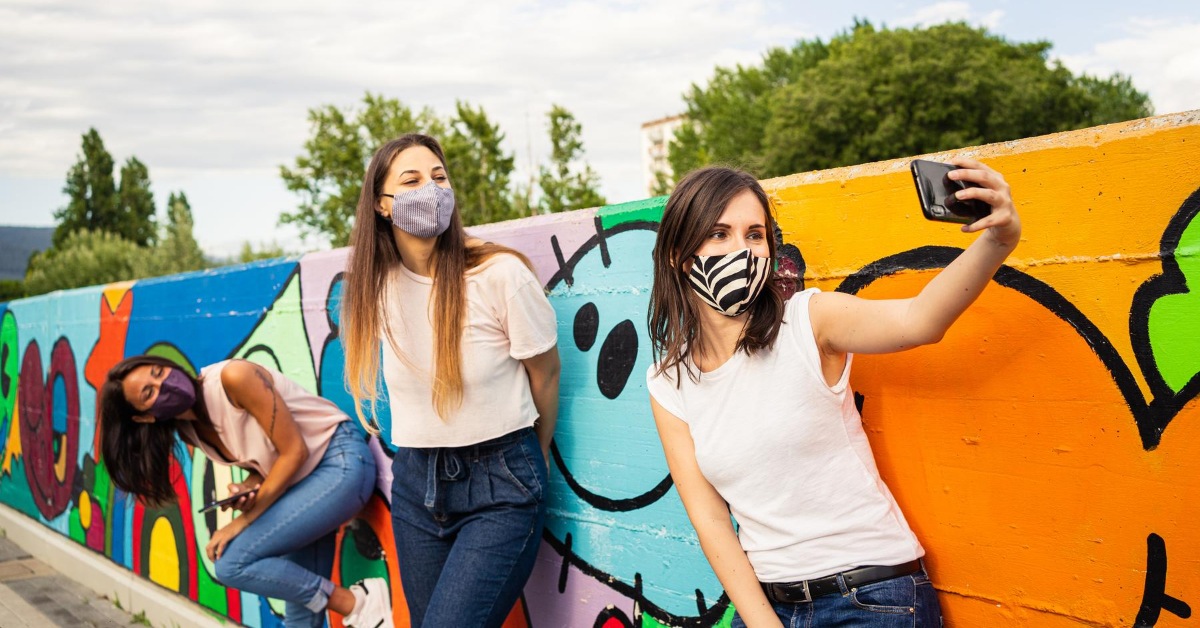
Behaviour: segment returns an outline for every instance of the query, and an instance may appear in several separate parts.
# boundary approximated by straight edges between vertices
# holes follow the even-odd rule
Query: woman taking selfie
[[[432,137],[409,133],[379,148],[367,169],[357,211],[342,314],[347,383],[359,407],[374,408],[380,369],[389,395],[391,440],[397,449],[393,462],[392,515],[401,580],[413,627],[500,626],[513,607],[533,567],[542,534],[547,478],[547,454],[557,414],[559,364],[555,315],[526,258],[511,249],[466,237],[442,148]]]
[[[102,457],[115,486],[153,506],[176,501],[170,462],[177,435],[189,444],[200,448],[213,463],[236,466],[251,472],[243,482],[229,485],[231,495],[245,494],[231,505],[242,513],[214,533],[205,551],[215,563],[215,577],[225,586],[286,601],[284,626],[323,627],[326,608],[344,616],[346,626],[372,628],[393,625],[389,593],[384,578],[368,579],[347,589],[336,586],[326,577],[332,572],[336,531],[362,508],[374,490],[375,462],[361,434],[332,402],[310,393],[280,373],[246,361],[232,359],[205,367],[196,379],[170,359],[146,355],[127,358],[110,369],[100,394],[99,425]]]
[[[679,183],[665,207],[654,253],[654,278],[649,325],[657,362],[647,373],[653,413],[672,476],[704,552],[737,611],[732,626],[938,627],[941,623],[940,606],[921,559],[924,552],[878,472],[848,383],[853,353],[892,353],[936,342],[978,296],[1019,241],[1021,226],[1006,183],[998,173],[975,160],[958,160],[951,178],[981,185],[959,193],[961,199],[979,199],[992,206],[991,215],[963,228],[964,232],[984,232],[913,299],[867,300],[841,293],[805,290],[785,303],[774,282],[774,219],[768,197],[753,176],[730,169],[708,168],[689,174]]]

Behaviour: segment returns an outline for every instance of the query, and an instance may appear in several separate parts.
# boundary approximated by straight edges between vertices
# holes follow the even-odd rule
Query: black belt
[[[853,588],[915,573],[921,569],[921,563],[919,559],[904,564],[892,566],[867,566],[855,568],[838,574],[803,581],[787,583],[760,583],[768,598],[773,602],[794,604],[809,602],[820,596],[842,592],[838,580],[838,575],[843,578],[847,587]]]

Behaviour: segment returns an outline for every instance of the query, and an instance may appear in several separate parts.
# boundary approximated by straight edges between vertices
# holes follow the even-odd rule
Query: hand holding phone
[[[970,187],[982,187],[976,183],[948,178],[949,173],[960,167],[944,163],[918,159],[912,161],[910,167],[921,205],[923,214],[928,220],[966,224],[973,223],[986,217],[991,214],[991,208],[986,202],[977,199],[963,200],[957,198],[956,193]]]
[[[216,509],[222,507],[231,506],[244,498],[251,498],[256,495],[258,489],[237,493],[223,499],[214,501],[204,506],[199,512],[202,514]]]

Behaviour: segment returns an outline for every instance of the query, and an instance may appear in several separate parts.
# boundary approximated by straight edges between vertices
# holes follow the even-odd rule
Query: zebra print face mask
[[[745,312],[759,295],[765,285],[771,259],[764,257],[756,257],[748,247],[722,256],[693,256],[693,265],[687,276],[692,287],[705,303],[727,316],[737,316]]]

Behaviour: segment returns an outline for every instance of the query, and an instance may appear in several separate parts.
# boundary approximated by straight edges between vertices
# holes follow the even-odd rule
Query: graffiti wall
[[[1200,276],[1200,117],[1194,112],[962,151],[1005,173],[1025,222],[1025,240],[975,305],[938,346],[856,360],[852,382],[882,472],[925,546],[950,626],[1188,626],[1200,596],[1200,376],[1200,297],[1190,291]],[[0,304],[0,500],[94,552],[239,623],[256,628],[279,625],[283,604],[221,586],[202,548],[230,514],[195,512],[240,474],[179,443],[177,505],[146,508],[115,490],[99,460],[94,416],[97,391],[108,368],[125,356],[148,353],[171,357],[191,370],[234,356],[273,367],[351,412],[352,403],[343,387],[338,311],[347,251],[337,250],[231,268],[79,290]],[[728,626],[733,611],[704,558],[670,479],[650,416],[643,375],[650,362],[645,316],[651,279],[650,252],[665,198],[481,227],[474,234],[529,254],[557,312],[563,369],[560,423],[552,450],[550,513],[537,566],[508,627],[656,628]],[[767,180],[782,226],[781,269],[799,284],[878,298],[910,297],[972,240],[955,228],[922,220],[905,160]],[[333,580],[347,584],[369,576],[389,577],[397,601],[402,599],[388,512],[390,444],[372,442],[381,468],[377,495],[340,533]],[[396,604],[397,625],[408,625],[403,604]]]

